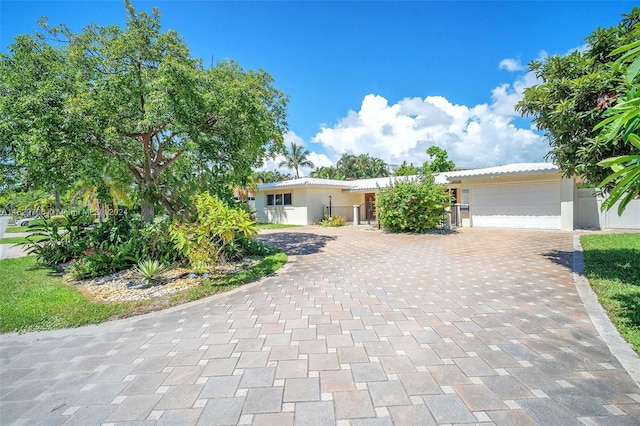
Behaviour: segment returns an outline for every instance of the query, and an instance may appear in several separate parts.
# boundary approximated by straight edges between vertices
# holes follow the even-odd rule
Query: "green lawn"
[[[74,327],[86,324],[102,322],[112,317],[123,315],[126,311],[126,304],[101,304],[91,302],[79,291],[74,287],[64,282],[60,275],[48,268],[40,267],[36,264],[34,256],[13,259],[0,260],[0,268],[3,272],[0,278],[0,317],[2,321],[0,325],[0,332],[42,330],[69,327]]]
[[[285,224],[265,223],[258,223],[257,225],[259,229],[281,229],[295,227],[299,227],[300,225]]]
[[[25,244],[29,241],[27,241],[27,237],[6,237],[4,238],[0,238],[0,244]]]
[[[632,344],[638,353],[640,350],[640,233],[633,234],[615,234],[585,235],[580,238],[584,251],[585,271],[591,285],[601,304],[607,311],[611,320],[626,341]]]
[[[6,226],[8,227],[4,230],[6,234],[11,233],[17,233],[28,232],[28,227],[12,226]]]
[[[103,322],[111,319],[122,318],[166,308],[232,289],[270,274],[286,263],[288,257],[283,252],[265,257],[261,263],[252,268],[221,279],[206,281],[200,285],[166,297],[137,302],[117,303],[103,303],[90,301],[78,290],[50,268],[41,267],[37,264],[34,256],[12,259],[0,260],[0,269],[3,273],[0,277],[0,332],[44,330],[73,327]]]

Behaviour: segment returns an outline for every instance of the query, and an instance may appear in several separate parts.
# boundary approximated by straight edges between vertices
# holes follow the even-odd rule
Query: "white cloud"
[[[535,75],[527,73],[511,84],[502,84],[491,92],[491,103],[472,106],[454,105],[444,97],[436,96],[405,98],[392,105],[382,96],[371,94],[365,96],[358,111],[350,111],[333,126],[323,126],[311,141],[321,144],[334,160],[344,153],[359,154],[366,153],[382,159],[391,164],[398,164],[404,161],[420,164],[429,159],[425,149],[432,145],[437,145],[446,150],[458,167],[479,167],[517,162],[542,161],[549,148],[543,138],[530,128],[518,128],[513,121],[518,116],[513,107],[522,97],[524,89],[536,83]]]
[[[519,59],[509,58],[505,58],[499,63],[499,67],[500,69],[504,69],[510,72],[520,71],[525,69],[526,68],[521,62]]]
[[[313,152],[312,151],[308,157],[309,160],[314,164],[315,168],[324,167],[322,166],[327,167],[334,165],[334,161],[331,160],[327,155],[319,153]]]
[[[581,53],[585,53],[590,47],[588,43],[584,43],[584,44],[578,46],[570,49],[562,56],[565,56],[575,51],[579,51]]]
[[[280,167],[279,164],[286,159],[283,155],[279,155],[272,159],[268,158],[264,161],[263,166],[258,170],[277,170],[283,173],[295,176],[295,171],[284,167]],[[308,159],[314,164],[315,168],[323,166],[331,166],[335,162],[328,158],[327,155],[315,152],[310,152]],[[290,131],[284,134],[284,142],[287,149],[293,143],[304,146],[305,144],[303,139],[293,131]],[[313,168],[302,167],[300,170],[300,176],[308,176]]]

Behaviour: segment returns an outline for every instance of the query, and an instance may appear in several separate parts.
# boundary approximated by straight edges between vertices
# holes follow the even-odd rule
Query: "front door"
[[[375,220],[376,217],[375,212],[375,193],[365,193],[365,201],[364,205],[365,211],[365,220],[369,221],[374,220]]]

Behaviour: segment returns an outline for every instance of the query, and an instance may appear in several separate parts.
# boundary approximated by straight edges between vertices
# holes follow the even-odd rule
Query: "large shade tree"
[[[245,184],[252,167],[260,167],[264,158],[283,151],[283,134],[286,130],[286,96],[272,85],[273,78],[264,71],[243,70],[236,62],[225,61],[207,70],[199,60],[192,57],[183,39],[174,31],[161,31],[158,10],[151,13],[139,12],[126,0],[127,21],[124,27],[89,25],[76,34],[64,25],[50,28],[44,20],[42,33],[19,36],[0,58],[0,140],[4,162],[30,175],[42,176],[40,170],[50,168],[50,176],[39,178],[45,183],[74,178],[88,168],[101,170],[110,163],[116,163],[135,180],[141,201],[143,216],[148,219],[154,214],[154,207],[162,205],[173,217],[183,212],[190,194],[203,187],[215,191],[236,183]]]
[[[551,148],[548,156],[569,176],[584,176],[589,183],[595,185],[601,182],[609,173],[605,168],[598,166],[599,162],[607,158],[630,154],[633,146],[623,141],[621,135],[609,138],[599,138],[600,129],[595,126],[604,119],[607,108],[615,103],[619,95],[628,91],[629,83],[624,79],[625,67],[617,61],[623,53],[612,54],[617,48],[638,39],[634,30],[640,19],[640,9],[634,8],[630,13],[624,16],[619,25],[605,29],[599,28],[586,38],[587,46],[583,51],[577,50],[565,55],[555,55],[529,62],[529,70],[535,73],[540,83],[525,90],[523,99],[516,105],[516,109],[525,116],[531,116],[539,129],[544,131]]]

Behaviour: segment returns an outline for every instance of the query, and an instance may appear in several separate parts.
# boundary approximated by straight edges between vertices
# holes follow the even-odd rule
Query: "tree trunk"
[[[54,210],[56,215],[60,214],[61,209],[60,200],[60,195],[59,191],[58,186],[57,184],[53,184],[54,194],[55,199],[54,206]]]
[[[142,202],[141,209],[141,214],[144,222],[149,222],[153,219],[154,215],[154,209],[153,205],[147,197],[146,195]]]
[[[148,133],[142,136],[142,144],[144,157],[143,160],[143,187],[146,193],[143,196],[141,210],[142,217],[144,222],[149,222],[153,219],[154,213],[154,209],[150,194],[148,193],[149,189],[155,186],[154,183],[152,171],[151,153],[152,145],[152,133]]]

